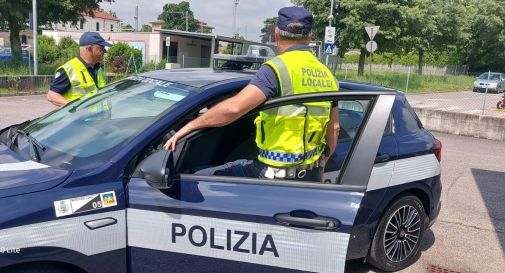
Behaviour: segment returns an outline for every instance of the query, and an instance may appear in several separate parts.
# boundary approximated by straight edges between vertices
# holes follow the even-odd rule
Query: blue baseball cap
[[[311,30],[313,21],[313,17],[312,13],[308,10],[304,8],[300,7],[284,7],[279,10],[278,15],[279,19],[278,20],[277,27],[282,30],[289,32],[289,33],[307,35]],[[303,28],[292,28],[288,26],[291,23],[299,23],[303,25]]]
[[[104,47],[111,47],[112,45],[104,40],[103,37],[101,37],[99,33],[95,32],[86,32],[84,33],[83,33],[79,40],[79,46],[83,46],[96,44],[101,46]]]

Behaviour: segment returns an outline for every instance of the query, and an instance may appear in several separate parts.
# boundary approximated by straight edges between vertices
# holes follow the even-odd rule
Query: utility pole
[[[186,23],[185,26],[185,31],[188,32],[188,12],[186,9],[185,14],[185,20],[186,18],[185,23]]]
[[[233,15],[234,19],[233,26],[233,34],[234,38],[238,36],[236,23],[237,7],[239,3],[239,0],[234,0],[234,10]]]
[[[136,6],[135,10],[135,14],[134,18],[135,22],[135,30],[137,33],[138,29],[138,6]]]
[[[37,22],[37,4],[36,0],[32,0],[32,7],[33,27],[33,37],[34,63],[34,76],[38,75],[38,39],[37,35],[38,35],[37,31],[38,27]]]
[[[333,14],[334,4],[334,0],[330,0],[331,2],[331,3],[328,19],[329,24],[328,27],[331,27],[332,25],[332,21],[334,17]],[[329,58],[329,54],[326,54],[326,63],[325,61],[326,66],[328,66]]]
[[[329,25],[327,26],[331,27],[332,21],[334,17],[333,14],[334,4],[334,0],[331,0],[331,3],[330,12],[328,17]]]

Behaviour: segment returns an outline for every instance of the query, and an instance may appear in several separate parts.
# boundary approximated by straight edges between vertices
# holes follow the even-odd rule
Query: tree
[[[462,47],[466,57],[466,62],[472,70],[479,71],[485,71],[489,70],[500,71],[504,71],[505,59],[505,1],[501,0],[482,0],[480,1],[468,1],[464,7],[464,14],[467,24],[463,24],[464,42]]]
[[[117,15],[115,11],[109,10],[107,13],[117,18]]]
[[[130,72],[135,71],[135,66],[140,69],[142,66],[142,54],[141,50],[130,47],[127,43],[116,43],[109,49],[105,59],[105,61],[108,65],[112,66],[114,72],[126,73]],[[129,62],[132,55],[134,60],[135,64],[131,63],[130,64],[128,71],[126,71]]]
[[[274,42],[275,29],[278,19],[278,17],[271,17],[273,18],[268,18],[263,22],[264,26],[261,30],[262,35],[260,35],[261,37],[261,42],[263,43]]]
[[[195,32],[199,30],[199,23],[195,20],[193,12],[191,11],[189,2],[183,1],[177,4],[172,3],[164,5],[162,13],[157,18],[166,22],[163,27],[165,29],[186,30],[186,13],[187,11],[188,27],[188,31]]]
[[[379,52],[394,52],[399,50],[397,43],[401,24],[400,17],[399,5],[406,1],[398,0],[387,0],[383,1],[363,0],[340,0],[335,7],[334,15],[337,20],[331,25],[336,26],[336,44],[342,57],[349,49],[360,49],[360,54],[358,70],[359,75],[363,75],[364,71],[365,58],[368,54],[365,47],[369,39],[365,31],[365,26],[378,25],[381,27],[374,39],[379,44]],[[331,4],[330,1],[324,1],[322,5],[320,0],[292,0],[293,4],[306,7],[314,13],[313,34],[314,40],[323,40],[324,36],[325,28],[328,24],[329,9]]]
[[[70,58],[78,56],[79,52],[79,45],[69,36],[65,36],[67,37],[62,38],[59,43],[58,46],[58,50],[60,58],[69,60]]]
[[[82,18],[81,13],[85,12],[92,13],[93,9],[99,8],[99,3],[104,2],[111,2],[114,0],[68,0],[64,1],[37,1],[37,20],[39,25],[43,25],[56,22],[70,22],[76,24]],[[0,12],[0,22],[5,22],[10,32],[11,48],[14,62],[22,62],[21,44],[19,32],[28,24],[29,14],[32,9],[32,0],[0,0],[0,5],[2,8],[2,12]]]
[[[38,47],[39,55],[39,60],[41,63],[45,63],[49,64],[55,62],[59,56],[58,48],[55,41],[52,37],[46,36],[40,36],[37,43]]]
[[[152,32],[152,27],[149,25],[143,25],[141,31],[144,32]]]
[[[418,59],[418,73],[422,75],[422,70],[424,63],[424,58],[425,52],[441,52],[447,49],[448,45],[453,45],[457,42],[459,34],[459,1],[453,0],[412,0],[406,2],[400,6],[403,24],[401,28],[401,33],[399,43],[406,52],[413,50],[417,51]]]
[[[130,32],[134,31],[133,25],[132,27],[130,24],[128,24],[124,25],[122,22],[122,24],[121,31],[124,32]]]

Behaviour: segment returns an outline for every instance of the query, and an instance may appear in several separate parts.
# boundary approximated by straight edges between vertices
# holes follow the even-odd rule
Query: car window
[[[484,73],[479,76],[479,79],[484,80],[500,80],[500,74],[496,74],[490,73],[492,74],[486,73]]]
[[[164,113],[174,108],[177,104],[195,93],[195,89],[183,85],[141,77],[130,77],[126,79],[107,86],[96,95],[89,98],[84,98],[74,101],[63,108],[47,115],[29,124],[25,129],[28,133],[40,142],[47,149],[40,152],[41,162],[48,165],[71,169],[81,169],[96,166],[108,161],[117,151],[121,146]],[[29,142],[22,139],[19,143],[19,149],[29,154]]]
[[[399,101],[395,101],[396,106],[397,104],[398,117],[394,124],[395,128],[395,131],[401,134],[412,134],[418,131],[424,127],[411,106],[410,106],[409,102],[405,99],[403,103]]]
[[[262,136],[257,138],[257,134],[261,134],[270,129],[255,126],[255,119],[258,115],[257,112],[245,116],[231,124],[220,128],[213,128],[204,130],[188,138],[185,142],[176,166],[176,172],[180,174],[185,174],[208,175],[207,170],[214,168],[221,168],[229,162],[235,162],[239,160],[257,160],[259,151],[256,142],[262,140]],[[336,151],[327,166],[327,171],[338,171],[349,152],[353,141],[359,133],[366,113],[369,106],[369,100],[341,100],[333,102],[328,102],[334,106],[342,107],[339,112],[340,133]],[[321,129],[316,132],[310,133],[305,139],[319,139],[327,137]],[[301,104],[295,104],[269,109],[273,112],[282,112],[283,110],[292,106],[298,106]],[[303,130],[304,124],[298,124],[297,130]]]
[[[364,106],[362,102],[351,100],[343,101],[338,101],[339,114],[340,122],[340,129],[339,140],[350,140],[354,138],[360,125],[364,115]]]

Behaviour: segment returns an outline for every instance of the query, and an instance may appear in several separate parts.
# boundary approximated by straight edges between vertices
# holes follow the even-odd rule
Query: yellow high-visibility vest
[[[70,82],[71,86],[69,90],[62,94],[65,98],[71,101],[78,99],[84,96],[92,96],[96,94],[98,90],[97,86],[100,88],[106,85],[105,78],[103,74],[103,70],[100,68],[97,73],[97,85],[93,78],[85,66],[80,59],[76,57],[72,59],[58,68],[57,67],[57,71],[63,69],[67,75]]]
[[[287,167],[315,163],[323,153],[326,143],[326,131],[330,118],[331,102],[314,102],[295,105],[289,105],[265,110],[261,112],[255,120],[257,130],[256,137],[256,143],[259,149],[258,160],[270,166],[277,167]],[[338,84],[329,69],[317,60],[310,51],[300,51],[296,50],[284,53],[266,62],[276,73],[279,84],[281,96],[285,96],[305,93],[338,91]]]

